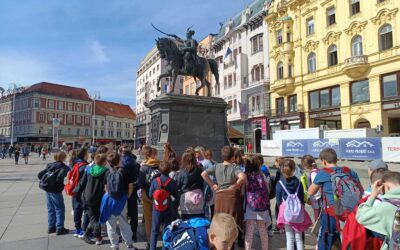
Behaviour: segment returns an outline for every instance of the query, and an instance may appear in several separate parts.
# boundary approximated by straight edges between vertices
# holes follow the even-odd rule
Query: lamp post
[[[95,134],[95,127],[96,111],[96,100],[97,98],[101,99],[100,98],[99,92],[95,91],[92,96],[93,102],[93,110],[92,127],[92,145],[95,145],[95,139],[96,141]]]
[[[11,122],[11,146],[14,146],[13,142],[14,138],[14,121],[15,105],[15,100],[17,89],[17,88],[16,84],[13,84],[13,88],[12,90],[13,96],[12,105]]]

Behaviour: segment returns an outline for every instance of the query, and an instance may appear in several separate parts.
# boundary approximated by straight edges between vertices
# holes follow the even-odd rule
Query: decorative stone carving
[[[331,45],[332,43],[336,43],[339,39],[341,35],[342,32],[336,32],[332,31],[328,33],[325,38],[322,39],[325,44],[327,45]]]
[[[318,8],[319,7],[315,7],[310,9],[309,7],[302,15],[304,17],[311,13],[312,12],[316,11]]]
[[[319,42],[320,41],[315,41],[309,40],[311,41],[308,41],[304,47],[304,51],[308,53],[312,51],[315,51],[317,49]]]
[[[391,10],[385,8],[385,9],[380,10],[374,18],[371,18],[372,23],[379,26],[385,23],[389,22],[394,19],[396,15],[399,10],[398,8]]]
[[[371,106],[366,107],[364,106],[359,106],[357,107],[352,107],[351,109],[351,113],[352,115],[356,115],[361,116],[361,115],[371,113],[372,111],[379,110],[379,107]]]
[[[368,21],[361,22],[355,21],[351,23],[348,28],[343,31],[348,35],[352,37],[353,36],[356,34],[360,34],[365,28],[366,24],[367,26]]]
[[[294,48],[297,48],[301,46],[301,44],[302,40],[300,39],[298,39],[294,41]]]
[[[334,0],[326,0],[322,2],[321,5],[323,7],[333,1]]]

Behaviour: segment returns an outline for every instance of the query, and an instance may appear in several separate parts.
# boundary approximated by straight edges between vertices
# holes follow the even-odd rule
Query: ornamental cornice
[[[319,7],[315,7],[313,8],[309,8],[301,15],[304,17],[313,12],[317,10],[318,8]]]
[[[270,53],[271,58],[272,58],[276,61],[278,61],[283,58],[283,52],[279,49],[277,48],[271,51],[273,53]]]
[[[348,28],[344,30],[345,33],[350,36],[361,33],[365,28],[366,24],[367,26],[368,21],[361,22],[357,21],[353,21],[349,26]]]
[[[320,41],[313,41],[311,40],[307,42],[304,47],[304,51],[307,53],[309,53],[316,50],[318,46],[319,42]]]
[[[336,32],[332,31],[328,33],[325,38],[322,39],[325,44],[327,45],[331,45],[333,43],[337,42],[340,37],[342,32]]]
[[[270,28],[270,32],[273,32],[278,30],[283,29],[283,22],[279,21],[272,23]]]
[[[372,23],[379,26],[382,24],[389,22],[393,19],[394,19],[399,9],[397,8],[390,10],[386,8],[380,10],[374,18],[371,18]]]
[[[351,113],[352,115],[356,115],[361,116],[361,115],[370,113],[374,111],[379,110],[379,107],[371,106],[366,107],[364,106],[359,106],[357,107],[352,107],[351,109]]]
[[[294,48],[297,48],[301,46],[302,39],[298,39],[294,41]]]
[[[323,7],[333,1],[334,0],[327,0],[323,1],[320,5]]]

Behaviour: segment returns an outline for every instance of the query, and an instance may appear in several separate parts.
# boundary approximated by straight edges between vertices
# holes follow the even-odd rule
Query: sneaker
[[[82,229],[76,229],[74,232],[73,236],[76,237],[80,237],[78,236],[83,235],[83,233]]]
[[[96,243],[95,241],[96,245],[101,245],[102,243],[102,237],[96,237]]]
[[[82,239],[84,236],[84,231],[82,230],[80,234],[78,236],[79,239]]]
[[[48,234],[56,233],[56,228],[49,228],[48,230]]]
[[[139,250],[137,248],[132,245],[127,245],[127,249],[130,250]]]
[[[70,233],[69,232],[69,230],[63,227],[64,228],[58,229],[56,231],[56,235],[62,235]]]
[[[269,236],[273,236],[274,234],[273,230],[271,229],[272,230],[268,230],[268,234]]]
[[[88,236],[84,234],[82,238],[80,238],[88,244],[94,244],[94,243]]]

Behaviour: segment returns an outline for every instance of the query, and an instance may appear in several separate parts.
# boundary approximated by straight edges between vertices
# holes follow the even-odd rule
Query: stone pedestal
[[[151,146],[157,148],[161,160],[163,152],[163,145],[168,141],[180,157],[187,147],[191,147],[202,146],[213,151],[215,160],[220,161],[220,151],[223,146],[229,145],[226,115],[227,104],[222,98],[171,94],[163,94],[150,102],[147,106],[151,111],[151,134],[150,136]]]

